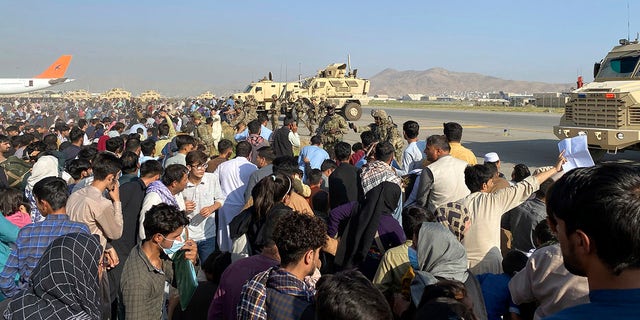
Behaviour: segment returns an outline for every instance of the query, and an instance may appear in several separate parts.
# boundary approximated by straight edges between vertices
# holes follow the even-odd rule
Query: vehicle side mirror
[[[598,62],[594,64],[593,73],[594,79],[595,79],[600,69],[601,65],[601,64],[602,63]]]

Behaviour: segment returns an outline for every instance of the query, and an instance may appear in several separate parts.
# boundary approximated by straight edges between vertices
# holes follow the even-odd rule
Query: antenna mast
[[[628,26],[628,36],[627,40],[630,41],[630,13],[629,2],[627,2],[627,6],[628,20],[627,22]]]

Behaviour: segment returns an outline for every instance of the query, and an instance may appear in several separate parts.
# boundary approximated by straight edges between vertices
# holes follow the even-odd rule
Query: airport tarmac
[[[552,127],[559,122],[561,114],[551,113],[535,113],[470,111],[398,108],[386,108],[387,113],[391,116],[402,134],[402,125],[405,121],[414,120],[420,124],[420,139],[424,139],[428,136],[434,134],[442,134],[442,123],[447,122],[458,122],[464,127],[462,142],[464,146],[472,150],[477,157],[479,164],[483,162],[482,156],[487,152],[497,152],[502,162],[501,172],[509,177],[515,164],[523,163],[530,167],[531,171],[536,168],[555,164],[558,154],[558,140],[552,132]],[[627,161],[640,162],[640,152],[629,151],[615,155],[607,154],[602,161]],[[355,122],[358,125],[365,125],[372,122],[371,110],[385,107],[374,104],[363,108],[363,114],[360,120]],[[345,141],[350,143],[359,142],[359,134],[352,131],[345,136]],[[307,130],[301,125],[300,130],[301,134],[307,134]]]

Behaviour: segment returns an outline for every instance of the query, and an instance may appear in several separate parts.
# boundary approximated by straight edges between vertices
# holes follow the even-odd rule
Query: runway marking
[[[510,131],[522,131],[527,132],[548,133],[552,131],[550,130],[540,130],[524,128],[514,127],[491,126],[481,125],[466,125],[462,127],[464,128],[462,129],[480,129],[493,128],[501,130],[507,129]],[[435,130],[442,129],[442,126],[434,126],[422,127],[421,125],[420,130]]]

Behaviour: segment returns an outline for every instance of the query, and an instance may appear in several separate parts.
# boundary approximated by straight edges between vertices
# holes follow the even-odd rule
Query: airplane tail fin
[[[44,71],[44,72],[34,78],[63,78],[66,71],[72,58],[72,55],[63,55]]]

